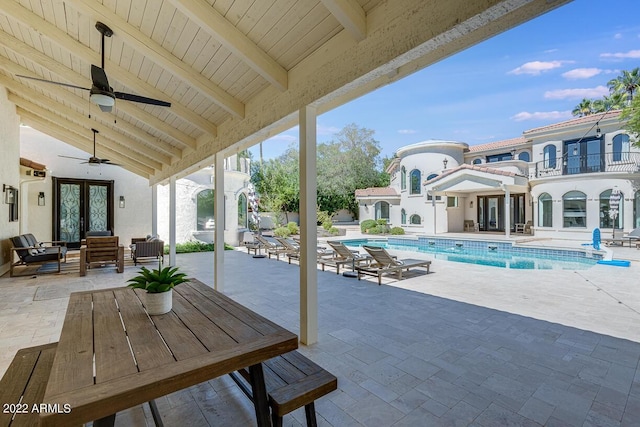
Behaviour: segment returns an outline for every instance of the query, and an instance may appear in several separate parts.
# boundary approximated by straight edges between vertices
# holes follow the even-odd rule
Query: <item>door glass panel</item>
[[[107,220],[107,214],[108,210],[107,201],[107,187],[102,185],[89,185],[89,196],[88,231],[105,231],[108,229]]]
[[[483,197],[478,197],[477,203],[478,209],[478,220],[479,228],[482,230],[486,229],[485,224],[484,210],[485,198]]]
[[[587,172],[599,172],[601,163],[600,148],[601,144],[599,139],[597,140],[591,140],[586,143],[586,152],[587,150],[586,160]]]
[[[488,218],[488,226],[489,230],[497,230],[499,226],[498,217],[498,198],[492,197],[487,198],[488,206],[487,212]]]
[[[76,184],[60,184],[60,240],[71,242],[80,242],[80,185]]]
[[[579,149],[579,144],[575,143],[570,143],[566,145],[567,160],[566,171],[567,174],[575,174],[580,173],[581,165],[580,166],[581,160]]]

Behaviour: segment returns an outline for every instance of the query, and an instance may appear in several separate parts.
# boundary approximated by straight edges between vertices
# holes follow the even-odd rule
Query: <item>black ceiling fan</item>
[[[86,88],[70,84],[21,75],[15,75],[19,77],[54,84],[65,86],[77,89],[86,90],[90,91],[90,101],[98,105],[103,112],[110,112],[115,103],[115,99],[119,99],[146,104],[166,107],[170,107],[172,103],[137,95],[114,91],[110,86],[104,69],[105,57],[105,37],[111,37],[114,33],[107,25],[101,22],[97,22],[95,26],[97,30],[101,33],[101,50],[102,68],[91,64],[91,72],[92,84],[91,88]]]
[[[121,165],[115,163],[111,163],[109,159],[103,159],[96,157],[96,134],[100,132],[92,127],[93,137],[93,155],[87,159],[83,158],[59,155],[59,157],[69,158],[79,160],[85,160],[81,163],[87,163],[91,165],[98,165],[105,164],[119,166]]]

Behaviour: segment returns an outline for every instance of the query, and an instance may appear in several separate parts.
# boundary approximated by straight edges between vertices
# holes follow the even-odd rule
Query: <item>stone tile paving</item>
[[[319,342],[310,346],[301,346],[300,351],[338,376],[338,390],[316,402],[319,426],[640,426],[640,331],[640,297],[631,282],[638,277],[639,265],[613,271],[597,265],[587,272],[555,271],[521,272],[457,264],[440,261],[432,265],[434,274],[412,277],[399,282],[387,278],[381,287],[375,281],[348,279],[331,272],[318,272]],[[0,373],[18,348],[56,340],[65,311],[68,291],[122,285],[136,270],[128,267],[123,275],[94,271],[83,280],[72,274],[0,281],[4,297],[0,302]],[[225,292],[236,300],[298,334],[299,267],[282,262],[255,259],[241,252],[227,252],[225,263]],[[254,424],[252,407],[229,378],[218,378],[158,400],[166,425],[218,425],[241,426]],[[212,284],[211,254],[180,255],[177,263],[203,282]],[[152,424],[147,406],[119,413],[115,424],[122,426]],[[305,425],[304,412],[299,410],[285,417],[285,425]]]

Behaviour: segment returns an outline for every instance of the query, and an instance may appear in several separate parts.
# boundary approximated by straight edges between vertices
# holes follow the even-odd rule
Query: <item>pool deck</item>
[[[319,426],[543,426],[638,426],[640,421],[640,249],[613,247],[614,258],[632,260],[630,268],[597,265],[587,270],[515,270],[434,260],[429,276],[418,268],[401,281],[386,277],[380,287],[373,278],[360,281],[330,272],[318,272],[319,343],[301,347],[300,351],[338,376],[338,390],[316,402]],[[76,271],[22,278],[0,277],[0,375],[19,348],[58,340],[69,292],[123,285],[138,269],[127,265],[124,274],[115,274],[112,268],[94,269],[81,279]],[[225,294],[298,334],[299,328],[299,266],[267,259],[254,259],[244,251],[225,252]],[[231,380],[222,377],[158,400],[158,405],[166,425],[213,426],[255,425],[251,406]],[[212,253],[178,255],[177,263],[193,277],[213,284]],[[117,426],[153,425],[147,408],[138,407],[118,415]],[[285,426],[304,426],[304,412],[299,410],[284,418]],[[580,242],[554,241],[534,242],[549,247],[575,247]],[[401,258],[430,257],[426,254],[391,251]]]

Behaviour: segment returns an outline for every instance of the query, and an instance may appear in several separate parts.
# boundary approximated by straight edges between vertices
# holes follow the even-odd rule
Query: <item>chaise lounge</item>
[[[12,250],[20,259],[14,263],[12,255],[10,267],[10,277],[15,277],[15,267],[34,265],[41,265],[54,262],[58,264],[55,272],[59,273],[61,270],[61,262],[66,262],[66,257],[67,251],[66,242],[61,241],[39,242],[32,233],[28,233],[10,238],[13,246]],[[38,272],[41,272],[39,268]]]
[[[427,274],[429,273],[431,261],[414,259],[396,260],[383,248],[364,245],[363,248],[371,255],[374,260],[370,265],[362,266],[355,266],[358,273],[358,280],[360,280],[362,275],[372,275],[378,277],[378,284],[381,285],[382,275],[390,273],[396,273],[398,281],[402,279],[402,271],[418,267],[423,267],[427,269]]]

